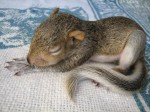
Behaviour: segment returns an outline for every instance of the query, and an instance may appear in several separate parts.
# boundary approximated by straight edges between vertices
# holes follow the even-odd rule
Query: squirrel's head
[[[56,8],[45,21],[44,21],[38,26],[32,39],[32,40],[27,58],[28,62],[32,65],[40,67],[42,67],[56,64],[62,60],[67,56],[69,51],[73,50],[77,46],[84,40],[85,34],[83,31],[79,30],[81,21],[77,18],[71,15],[63,13],[58,14],[59,8]]]

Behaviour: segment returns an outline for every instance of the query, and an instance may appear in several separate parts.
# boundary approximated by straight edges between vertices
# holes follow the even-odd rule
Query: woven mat
[[[33,0],[27,0],[23,1],[17,0],[0,0],[0,112],[150,112],[150,46],[150,1],[148,0],[139,1],[135,0],[73,0],[52,0],[46,1],[36,0],[36,2]],[[57,73],[49,73],[45,72],[37,73],[31,73],[23,75],[18,77],[13,75],[14,74],[3,67],[7,64],[5,62],[10,60],[14,58],[25,57],[27,54],[33,33],[35,29],[43,20],[47,18],[50,13],[55,7],[60,7],[62,12],[70,13],[82,19],[87,20],[95,20],[112,16],[125,16],[133,19],[141,25],[147,34],[147,44],[146,49],[145,58],[147,62],[148,72],[147,84],[140,93],[128,96],[123,95],[119,95],[111,92],[102,87],[97,87],[90,81],[85,81],[80,83],[76,95],[75,103],[71,102],[67,96],[65,92],[64,85],[64,80],[67,74]]]

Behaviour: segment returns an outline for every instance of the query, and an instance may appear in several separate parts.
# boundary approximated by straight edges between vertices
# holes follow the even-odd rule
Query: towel
[[[22,1],[18,0],[0,0],[0,112],[150,112],[150,1],[148,0],[136,1],[138,0],[26,0]],[[48,17],[50,13],[55,7],[59,7],[61,12],[64,12],[72,14],[84,20],[96,20],[108,17],[115,16],[124,16],[132,19],[136,21],[144,29],[147,34],[147,42],[146,46],[145,59],[147,63],[148,75],[147,79],[147,83],[143,89],[139,92],[135,94],[131,95],[123,95],[117,94],[105,89],[104,87],[96,87],[92,82],[88,80],[83,82],[78,85],[77,91],[75,95],[75,102],[71,102],[68,97],[65,90],[64,86],[64,82],[66,75],[65,73],[45,72],[28,73],[21,76],[14,76],[13,72],[9,71],[5,68],[6,62],[16,58],[26,57],[28,52],[31,41],[32,36],[37,26],[44,20]]]

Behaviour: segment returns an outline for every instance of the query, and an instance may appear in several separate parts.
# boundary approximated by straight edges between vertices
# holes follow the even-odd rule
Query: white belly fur
[[[106,62],[112,62],[116,61],[120,59],[121,54],[117,54],[119,55],[95,55],[90,58],[90,61],[99,62],[105,63]]]

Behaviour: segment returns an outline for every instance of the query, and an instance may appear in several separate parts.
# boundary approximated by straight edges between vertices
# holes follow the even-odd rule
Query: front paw
[[[11,71],[15,72],[15,75],[19,76],[20,75],[24,73],[24,72],[30,68],[30,66],[27,62],[25,58],[15,58],[17,59],[13,59],[13,61],[6,62],[8,65],[4,67]]]

